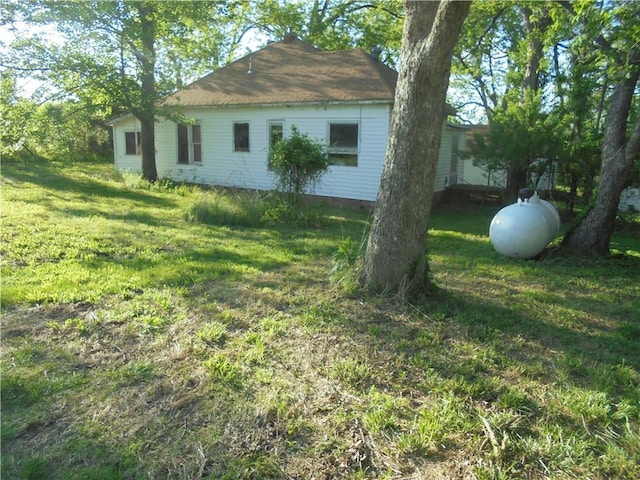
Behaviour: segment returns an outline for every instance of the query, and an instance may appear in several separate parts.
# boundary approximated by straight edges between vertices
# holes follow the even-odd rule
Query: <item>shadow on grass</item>
[[[107,184],[104,180],[87,177],[77,178],[73,176],[75,164],[56,163],[45,161],[37,161],[24,166],[19,166],[12,164],[3,167],[2,176],[14,182],[30,183],[48,190],[75,194],[79,196],[78,200],[85,201],[89,203],[94,202],[102,198],[119,199],[144,203],[150,203],[167,208],[175,207],[175,203],[167,198],[163,198],[145,193],[143,191],[117,187]],[[101,164],[96,164],[96,173],[103,172],[105,167]],[[86,165],[81,165],[82,172],[91,171]]]
[[[106,212],[102,209],[97,207],[73,208],[57,208],[49,206],[49,209],[58,211],[60,215],[83,218],[98,216],[105,219],[132,225],[145,225],[149,227],[167,227],[167,221],[165,217],[152,215],[138,211],[129,211],[126,213]],[[148,196],[148,200],[141,200],[145,197],[137,197],[139,201],[143,201],[156,204],[165,208],[177,208],[173,202],[167,201],[156,196]],[[86,203],[91,204],[90,200]]]

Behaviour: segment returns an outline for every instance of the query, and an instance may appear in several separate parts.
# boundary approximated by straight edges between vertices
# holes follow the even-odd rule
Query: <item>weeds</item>
[[[307,227],[318,227],[322,225],[322,216],[312,207],[308,205],[304,208],[297,204],[290,203],[286,198],[276,193],[272,193],[265,195],[255,192],[228,192],[220,190],[211,190],[203,193],[190,204],[183,216],[188,222],[219,226],[257,228],[272,225],[302,226]]]
[[[400,449],[406,453],[424,455],[431,451],[441,450],[447,442],[447,436],[454,434],[461,426],[469,424],[464,420],[467,415],[460,399],[450,394],[449,396],[421,409],[407,429],[400,437],[398,444]]]
[[[209,345],[215,345],[223,342],[227,334],[227,330],[225,325],[221,323],[217,322],[213,322],[207,325],[206,325],[200,329],[197,333],[197,337],[204,342]]]
[[[233,362],[224,354],[217,354],[204,361],[203,365],[209,373],[214,381],[218,381],[227,385],[236,386],[240,384],[239,373],[239,368],[237,364]]]
[[[189,206],[185,213],[185,219],[190,222],[214,225],[236,227],[260,227],[263,223],[263,217],[268,207],[264,200],[259,195],[251,193],[226,193],[222,191],[210,191],[202,194]]]
[[[370,382],[373,369],[367,364],[365,360],[361,360],[350,358],[339,360],[334,363],[330,374],[330,378],[333,378],[342,383],[346,386],[353,389],[360,389],[365,386]]]

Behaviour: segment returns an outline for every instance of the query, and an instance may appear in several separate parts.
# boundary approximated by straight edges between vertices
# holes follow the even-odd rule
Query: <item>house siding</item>
[[[463,183],[473,185],[483,185],[494,186],[502,188],[506,187],[507,180],[506,175],[506,171],[502,170],[492,170],[490,176],[486,169],[480,166],[473,165],[473,158],[467,158],[464,162],[463,171],[463,175],[460,183]]]
[[[290,134],[292,126],[323,143],[327,141],[330,122],[352,122],[359,123],[358,167],[332,165],[313,191],[308,192],[316,195],[373,201],[376,197],[388,138],[390,105],[341,105],[281,107],[196,109],[188,109],[181,111],[186,117],[195,119],[201,125],[202,145],[202,163],[185,165],[177,164],[177,128],[174,122],[166,120],[160,121],[156,126],[156,162],[159,176],[188,182],[264,190],[274,188],[275,175],[267,169],[269,124],[277,120],[283,124],[285,137]],[[234,122],[249,123],[250,150],[246,152],[234,152],[233,127]]]
[[[202,163],[178,164],[177,124],[162,118],[155,128],[156,164],[159,177],[183,182],[261,190],[269,190],[274,187],[275,175],[267,169],[269,123],[278,122],[283,124],[285,137],[289,135],[293,126],[303,133],[324,143],[328,141],[330,122],[359,123],[358,167],[332,165],[316,187],[307,193],[315,195],[372,202],[376,200],[388,141],[392,109],[391,104],[363,104],[327,105],[303,105],[250,107],[188,108],[181,111],[187,118],[197,121],[201,129]],[[115,164],[117,169],[141,173],[141,156],[125,154],[125,132],[140,130],[139,122],[132,116],[113,121]],[[442,192],[450,182],[453,129],[444,126],[435,177],[434,193]],[[249,123],[249,151],[234,152],[233,126],[235,122]]]
[[[114,155],[114,161],[116,169],[120,171],[130,171],[136,173],[141,173],[142,169],[142,159],[141,155],[127,155],[126,151],[125,136],[126,132],[141,132],[141,126],[139,120],[131,115],[125,117],[117,122],[117,130],[114,125],[113,145]]]
[[[636,212],[640,211],[640,188],[628,187],[622,192],[619,204],[619,210],[624,211],[636,211]]]
[[[435,193],[443,191],[450,181],[450,163],[452,147],[452,132],[446,125],[442,130],[442,135],[441,142],[436,169],[434,188]]]

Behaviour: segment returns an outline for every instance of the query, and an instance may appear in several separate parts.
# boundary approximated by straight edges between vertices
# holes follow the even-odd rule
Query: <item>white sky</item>
[[[16,78],[16,86],[18,95],[27,98],[31,97],[36,90],[43,85],[40,81],[28,78]],[[11,57],[11,53],[10,44],[16,39],[15,31],[13,28],[0,29],[0,58],[6,59]],[[20,29],[20,28],[29,29],[30,32],[42,34],[46,35],[51,44],[58,43],[62,43],[62,37],[52,25],[42,26],[36,28],[30,27],[20,23],[17,23],[15,28]],[[1,70],[6,67],[0,67]]]
[[[242,56],[263,46],[266,42],[267,36],[251,29],[244,37],[238,50],[239,56]],[[39,88],[43,86],[43,82],[29,78],[17,78],[16,81],[17,94],[22,97],[28,98],[32,96]],[[10,44],[15,40],[16,36],[14,30],[9,28],[0,29],[0,58],[11,58],[11,53]],[[43,26],[34,28],[18,23],[16,28],[29,28],[29,32],[45,34],[51,43],[63,43],[63,38],[53,25]],[[4,68],[0,66],[0,70]]]

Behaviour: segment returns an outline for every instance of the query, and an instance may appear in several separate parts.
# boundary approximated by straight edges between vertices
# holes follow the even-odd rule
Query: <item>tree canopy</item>
[[[286,33],[293,32],[306,41],[323,50],[338,50],[356,47],[369,51],[375,47],[383,47],[382,60],[394,67],[399,56],[402,25],[405,18],[401,0],[317,0],[301,2],[289,2],[281,0],[252,0],[249,14],[251,27],[273,39],[283,38]]]
[[[14,27],[13,55],[4,58],[2,68],[46,81],[56,89],[59,97],[80,103],[97,118],[106,119],[120,114],[131,113],[140,121],[142,129],[143,175],[153,181],[157,175],[155,167],[154,128],[157,101],[189,80],[221,64],[231,49],[237,23],[231,23],[230,18],[235,18],[235,8],[219,2],[184,1],[180,2],[126,1],[62,2],[40,0],[22,4],[3,4],[4,22]],[[58,41],[52,42],[36,28],[19,29],[20,25],[33,27],[54,26]]]

